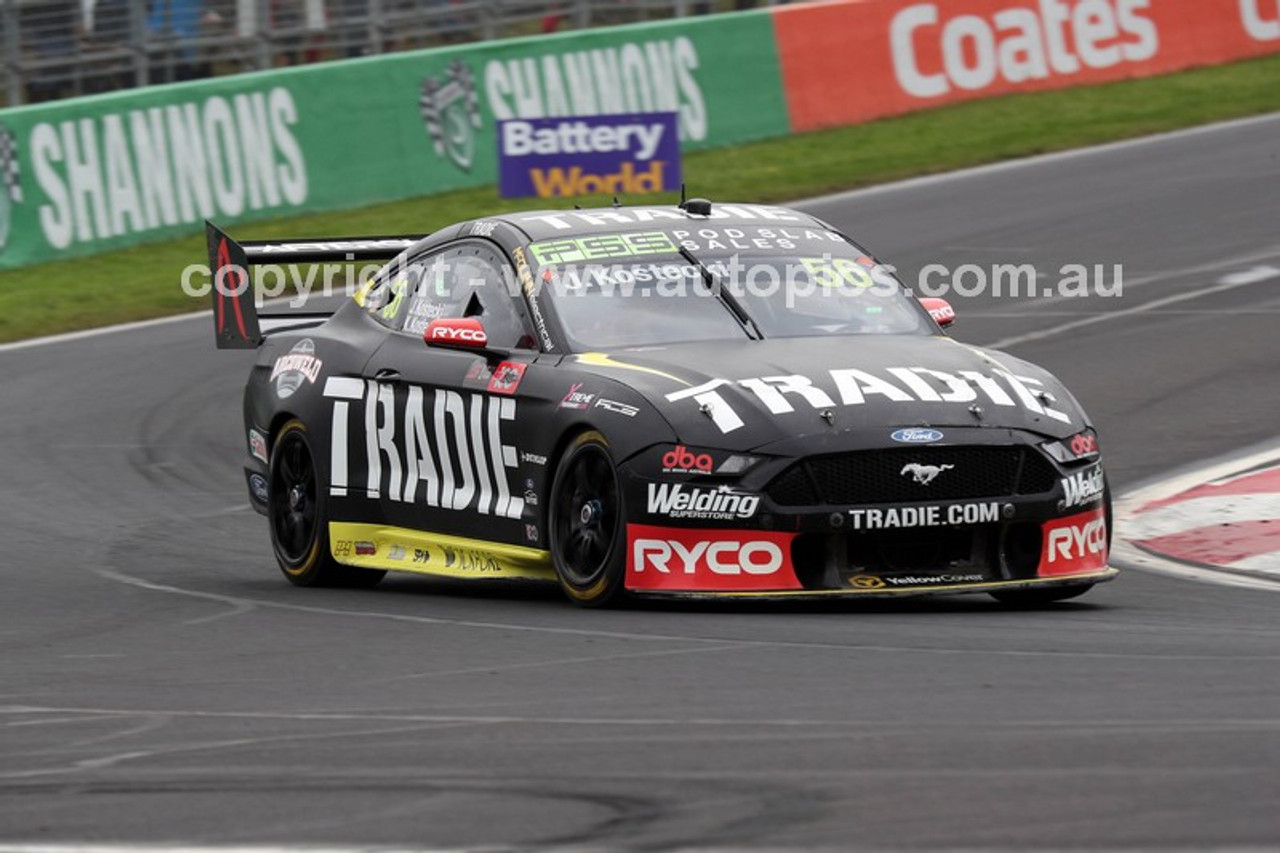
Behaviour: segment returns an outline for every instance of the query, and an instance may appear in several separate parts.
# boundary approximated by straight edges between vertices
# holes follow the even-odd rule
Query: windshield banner
[[[503,197],[563,197],[594,194],[627,195],[678,190],[681,183],[679,113],[672,112],[534,119],[511,119],[497,122],[500,191]]]

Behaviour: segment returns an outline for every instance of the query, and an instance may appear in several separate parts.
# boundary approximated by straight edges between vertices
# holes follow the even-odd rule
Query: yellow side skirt
[[[330,551],[335,560],[341,564],[361,568],[410,572],[451,578],[478,579],[490,578],[552,580],[556,577],[549,551],[375,524],[343,522],[331,522],[329,526]]]

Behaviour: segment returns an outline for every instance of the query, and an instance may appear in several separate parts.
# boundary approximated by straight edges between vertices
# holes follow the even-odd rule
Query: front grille
[[[772,480],[764,491],[778,506],[848,505],[922,502],[1039,494],[1053,490],[1058,476],[1050,463],[1036,449],[1024,446],[941,446],[917,448],[895,448],[813,457],[797,463]],[[942,469],[929,484],[917,483],[910,466]]]

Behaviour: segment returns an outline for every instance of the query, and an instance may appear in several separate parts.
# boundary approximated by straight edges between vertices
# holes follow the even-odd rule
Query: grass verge
[[[1149,79],[980,101],[857,126],[817,132],[686,156],[684,174],[697,195],[726,200],[779,201],[1058,150],[1079,147],[1261,113],[1280,110],[1280,55]],[[185,296],[178,283],[181,270],[204,256],[203,235],[189,237],[96,256],[0,273],[0,342],[194,310],[208,303]],[[535,200],[504,200],[490,187],[346,210],[250,224],[232,231],[257,238],[426,232],[458,220],[537,205]]]

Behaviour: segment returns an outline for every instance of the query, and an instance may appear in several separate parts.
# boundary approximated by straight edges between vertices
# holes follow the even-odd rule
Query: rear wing
[[[212,274],[212,302],[216,344],[219,349],[251,349],[259,347],[268,333],[317,325],[329,317],[333,312],[259,314],[250,270],[252,266],[270,263],[302,264],[391,260],[426,236],[363,237],[355,238],[237,242],[211,222],[206,222],[209,267]]]

